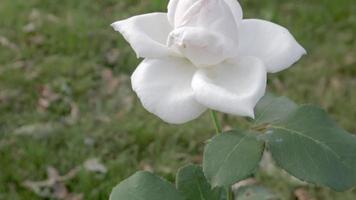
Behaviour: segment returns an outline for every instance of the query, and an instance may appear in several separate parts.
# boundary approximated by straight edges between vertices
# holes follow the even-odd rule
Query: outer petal
[[[136,53],[138,57],[151,58],[155,58],[177,54],[166,46],[166,42],[169,34],[172,29],[168,21],[166,13],[149,13],[151,14],[138,15],[125,20],[114,22],[111,26],[117,31],[121,33],[124,37],[130,44]]]
[[[168,123],[179,124],[187,122],[196,118],[202,114],[207,109],[195,100],[193,91],[190,84],[196,69],[186,60],[179,58],[169,57],[171,58],[159,59],[146,59],[141,63],[133,74],[131,78],[133,90],[136,92],[144,107],[150,112],[156,115]]]
[[[243,11],[241,7],[241,6],[237,0],[225,0],[226,3],[229,7],[230,8],[233,15],[237,24],[241,24],[240,23],[243,17]]]
[[[256,58],[250,57],[245,57],[232,62],[227,63],[227,62],[215,68],[205,69],[199,70],[193,77],[192,85],[197,101],[209,108],[223,112],[236,115],[254,117],[254,108],[258,101],[264,95],[266,87],[267,73],[262,61]]]
[[[306,52],[304,48],[299,44],[287,29],[281,26],[267,21],[255,19],[249,19],[245,20],[242,20],[239,37],[240,37],[239,51],[239,55],[244,56],[252,56],[260,58],[265,64],[268,72],[274,73],[285,69],[289,67],[301,58]]]

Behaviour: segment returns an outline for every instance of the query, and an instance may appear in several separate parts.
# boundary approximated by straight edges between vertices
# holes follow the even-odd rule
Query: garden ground
[[[127,43],[109,26],[113,21],[137,14],[160,10],[164,12],[167,2],[163,0],[50,0],[1,0],[0,5],[0,199],[10,200],[24,199],[28,200],[62,198],[71,199],[107,199],[113,186],[139,169],[150,170],[174,182],[175,173],[180,166],[190,163],[200,163],[204,142],[214,134],[214,129],[207,114],[196,120],[182,126],[175,126],[166,124],[143,109],[130,87],[129,76],[139,62]],[[289,70],[269,76],[269,90],[279,95],[285,95],[299,103],[312,103],[320,105],[327,110],[340,125],[351,132],[356,133],[356,5],[354,0],[267,0],[240,0],[246,17],[261,18],[281,24],[289,29],[307,50],[309,54]],[[283,199],[291,199],[296,185],[281,173],[273,174],[262,172],[257,174],[257,179],[262,183],[281,195]],[[356,198],[356,190],[340,193],[336,193],[321,187],[311,186],[305,188],[314,199],[327,200],[352,200]],[[246,126],[245,122],[235,117],[220,115],[225,127]],[[55,181],[44,183],[44,187],[52,190],[35,190],[39,186],[36,181],[46,180],[48,176]]]

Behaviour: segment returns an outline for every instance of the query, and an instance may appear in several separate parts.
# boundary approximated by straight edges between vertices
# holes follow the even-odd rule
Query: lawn
[[[137,14],[165,10],[167,2],[162,0],[0,0],[0,200],[18,200],[54,199],[50,195],[65,199],[107,199],[113,186],[139,169],[150,170],[172,181],[178,168],[189,163],[200,163],[204,142],[215,133],[208,114],[182,126],[177,126],[166,124],[144,110],[131,89],[129,77],[139,62],[129,46],[118,33],[114,32],[110,26],[113,21]],[[269,76],[269,90],[280,95],[285,95],[299,103],[311,103],[320,105],[327,110],[338,123],[352,133],[356,133],[356,6],[355,0],[240,0],[247,18],[261,18],[281,24],[289,29],[307,50],[309,54],[289,70]],[[281,195],[282,199],[293,199],[293,191],[298,185],[280,172],[270,172],[263,170],[255,176],[259,181]],[[356,200],[356,190],[338,193],[316,186],[309,186],[305,188],[315,200]],[[50,191],[45,189],[34,193],[35,182],[46,180],[48,168],[52,169],[49,174],[55,183],[46,183]],[[220,115],[224,125],[232,127],[245,125],[243,120],[230,116]],[[59,177],[67,180],[58,181]]]

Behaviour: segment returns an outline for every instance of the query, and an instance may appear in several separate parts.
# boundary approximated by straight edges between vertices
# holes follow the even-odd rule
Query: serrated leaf
[[[252,174],[257,167],[259,162],[261,159],[264,148],[264,143],[256,138],[256,133],[251,131],[231,131],[229,132],[220,134],[212,139],[206,146],[204,151],[203,166],[203,170],[205,175],[213,187],[220,186],[226,187],[246,178]]]
[[[300,179],[315,184],[328,186],[335,190],[340,191],[346,190],[356,185],[356,137],[341,129],[330,119],[325,111],[317,107],[304,105],[291,113],[286,119],[278,123],[271,125],[267,135],[266,135],[268,146],[277,164],[291,174]]]
[[[136,173],[127,179],[122,182],[114,188],[110,196],[110,200],[169,200],[185,200],[185,198],[175,189],[173,185],[166,181],[148,172],[141,171]]]
[[[298,107],[299,106],[286,97],[277,97],[269,93],[268,93],[259,101],[255,108],[255,116],[254,125],[258,126],[259,125],[268,124],[272,123],[277,122],[287,117],[291,112],[295,111]]]
[[[196,165],[189,165],[187,166],[182,168],[178,171],[176,179],[176,184],[177,188],[186,198],[186,200],[219,200],[222,192],[223,192],[221,188],[212,189],[210,185],[205,177],[201,167]]]
[[[238,189],[235,193],[235,195],[236,199],[241,200],[279,200],[280,198],[270,190],[264,187],[256,185],[253,185],[249,186],[245,186]]]

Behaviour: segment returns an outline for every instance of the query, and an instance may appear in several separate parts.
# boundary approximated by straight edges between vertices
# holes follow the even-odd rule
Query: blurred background
[[[181,126],[175,126],[166,124],[144,110],[131,89],[129,77],[139,62],[129,46],[118,33],[114,32],[109,25],[114,21],[134,15],[155,11],[166,11],[167,0],[0,0],[0,200],[15,200],[19,199],[34,200],[40,199],[89,200],[107,199],[112,187],[122,180],[138,170],[150,170],[172,181],[176,171],[180,166],[190,163],[200,163],[204,142],[215,133],[207,114],[192,122]],[[240,0],[246,18],[260,18],[272,21],[287,27],[307,50],[309,54],[289,70],[269,76],[269,90],[279,95],[285,95],[299,103],[312,103],[320,105],[327,110],[338,123],[352,133],[356,132],[356,0]],[[300,185],[279,171],[264,169],[257,176],[257,180],[281,195],[282,199],[295,199],[296,188]],[[356,200],[356,190],[338,193],[316,186],[303,186],[302,192],[310,194],[308,199],[329,200]],[[230,116],[221,116],[224,126],[246,126],[245,122]]]

